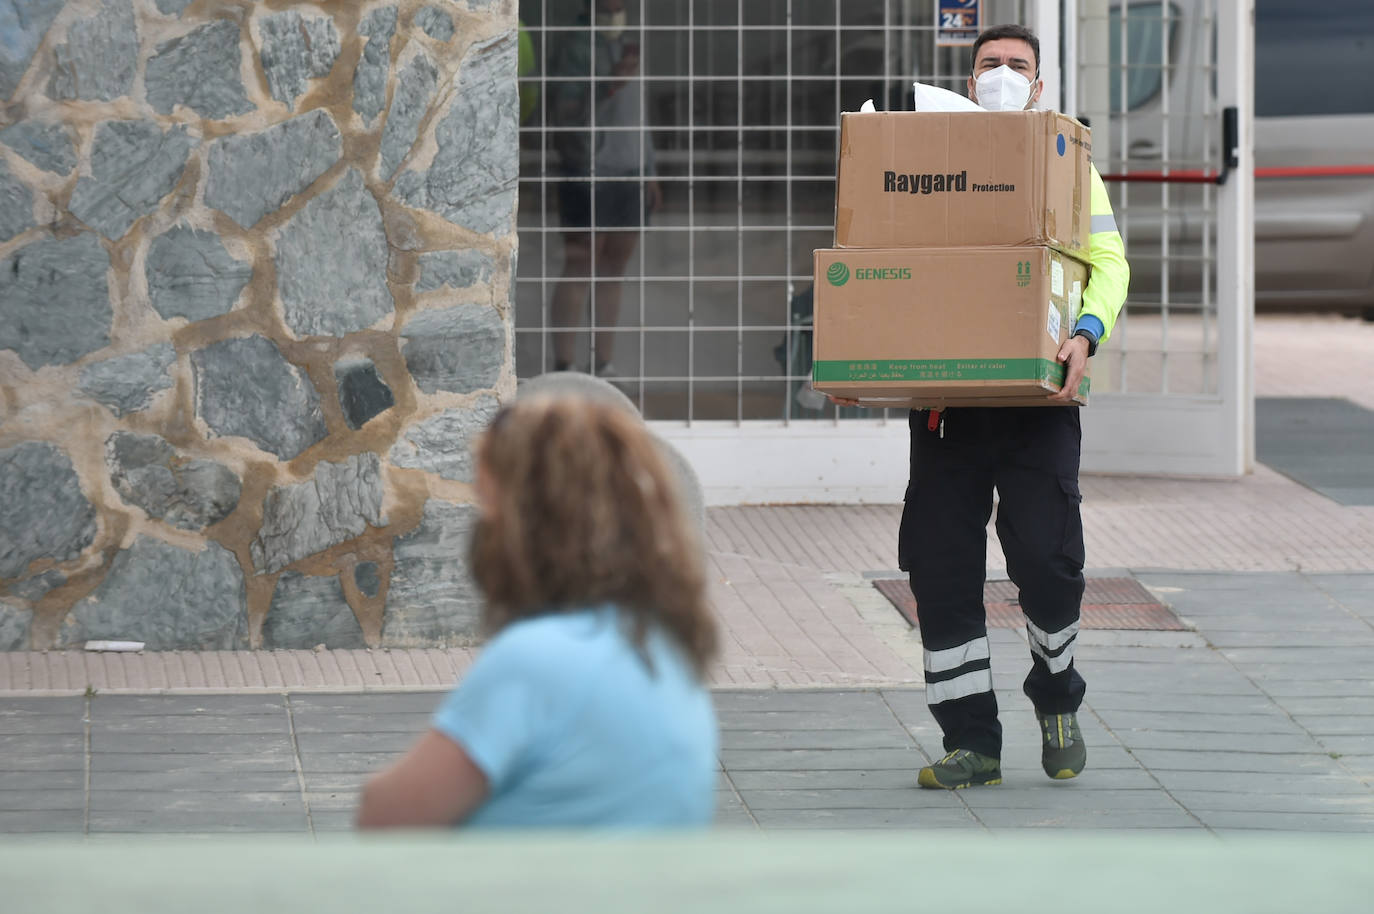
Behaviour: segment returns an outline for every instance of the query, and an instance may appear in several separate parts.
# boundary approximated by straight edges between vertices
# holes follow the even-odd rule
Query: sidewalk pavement
[[[1180,632],[1084,630],[1077,660],[1090,686],[1081,719],[1089,750],[1089,769],[1075,781],[1049,781],[1039,769],[1036,724],[1018,685],[1030,662],[1023,631],[992,629],[993,669],[1005,729],[1004,785],[951,793],[916,790],[915,770],[943,753],[924,703],[919,637],[871,583],[895,575],[898,506],[793,506],[717,508],[708,512],[711,595],[725,634],[723,653],[711,676],[723,728],[718,822],[722,827],[1014,829],[1036,827],[1222,832],[1249,830],[1374,831],[1374,507],[1344,507],[1260,465],[1251,477],[1230,482],[1108,477],[1084,478],[1084,520],[1091,575],[1136,578],[1191,628]],[[347,828],[360,783],[421,733],[439,696],[471,663],[472,650],[171,653],[156,654],[0,653],[0,832],[110,833],[248,831],[319,833]],[[1256,334],[1258,394],[1344,396],[1374,409],[1374,326],[1330,319],[1284,319],[1261,322]],[[987,565],[992,578],[1006,574],[993,536]]]

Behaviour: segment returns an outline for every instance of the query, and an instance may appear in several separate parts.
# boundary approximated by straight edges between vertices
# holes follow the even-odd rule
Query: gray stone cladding
[[[150,537],[139,536],[130,548],[118,552],[108,574],[93,594],[77,603],[63,626],[62,641],[69,645],[91,640],[118,640],[141,641],[151,650],[179,649],[230,650],[248,647],[244,576],[234,556],[217,542],[207,542],[203,551],[193,552]]]
[[[25,159],[41,169],[59,175],[68,175],[77,163],[73,131],[64,125],[44,123],[40,121],[22,121],[14,126],[0,130],[0,142],[8,146]]]
[[[80,390],[108,408],[117,416],[141,411],[148,408],[159,391],[170,389],[174,383],[169,371],[176,359],[175,348],[169,343],[159,343],[145,350],[92,363],[82,370],[79,379]]]
[[[354,612],[345,600],[338,576],[320,577],[307,576],[294,572],[285,572],[278,579],[269,611],[263,625],[263,647],[267,649],[287,649],[308,650],[320,645],[330,649],[360,649],[366,647],[363,631]]]
[[[300,559],[360,536],[369,526],[380,527],[383,523],[381,508],[384,492],[380,472],[380,460],[376,454],[366,453],[351,457],[339,463],[319,463],[313,478],[297,484],[276,488],[269,492],[263,507],[263,522],[258,536],[250,546],[255,569],[267,572],[277,571]]]
[[[148,121],[109,121],[97,127],[90,163],[91,176],[79,178],[69,206],[72,214],[111,240],[121,239],[137,219],[151,212],[176,184],[197,141],[182,127],[174,127],[164,132],[156,123]]]
[[[341,336],[370,327],[394,312],[394,300],[386,282],[388,252],[382,217],[377,202],[364,185],[361,173],[350,168],[336,186],[315,197],[282,229],[277,241],[276,262],[278,287],[287,326],[298,336]]]
[[[242,436],[280,459],[289,460],[323,438],[327,431],[318,393],[307,374],[287,360],[273,341],[259,335],[246,338],[222,340],[192,354],[191,360],[195,374],[195,411],[213,436]]]
[[[240,70],[241,40],[239,25],[230,19],[219,19],[159,46],[156,53],[146,64],[147,100],[158,113],[170,114],[179,106],[183,106],[208,119],[220,119],[252,111],[253,106],[246,96]]]
[[[162,318],[182,317],[194,322],[222,315],[229,311],[252,276],[252,264],[231,257],[217,234],[177,225],[153,240],[147,254],[145,270],[150,302]]]
[[[437,644],[456,645],[475,642],[479,638],[480,596],[463,567],[462,558],[467,555],[476,518],[475,507],[430,500],[424,506],[423,520],[418,528],[398,539],[394,550],[395,564],[391,576],[382,631],[382,644],[389,647],[410,647]]]
[[[299,12],[293,10],[261,19],[262,44],[260,59],[267,78],[272,97],[292,108],[296,99],[307,91],[310,81],[328,75],[341,49],[338,34],[332,19],[325,17],[303,18]]]
[[[121,431],[114,434],[106,443],[106,460],[114,487],[125,501],[142,509],[150,516],[186,530],[199,530],[228,516],[237,505],[241,492],[241,481],[229,468],[210,460],[184,458],[167,440],[155,435],[142,435]]]
[[[95,16],[72,23],[68,33],[68,41],[54,48],[55,63],[49,86],[49,95],[55,99],[113,100],[129,93],[133,86],[138,60],[138,35],[131,0],[105,0],[103,7]]]
[[[317,110],[256,133],[233,135],[217,141],[211,146],[208,159],[209,176],[205,187],[205,201],[208,206],[222,210],[244,228],[251,228],[264,216],[279,209],[289,198],[303,191],[341,158],[341,140],[337,127],[327,111]]]
[[[0,0],[0,650],[45,650],[105,639],[145,641],[149,649],[270,649],[467,643],[476,638],[477,598],[463,560],[472,519],[470,443],[516,388],[511,352],[517,167],[516,4],[394,0],[349,4],[308,0]]]
[[[106,277],[111,265],[106,251],[94,235],[83,233],[63,240],[43,236],[16,250],[0,263],[0,301],[4,302],[4,320],[0,321],[0,349],[10,349],[33,370],[45,365],[64,365],[109,345],[113,311]]]
[[[478,232],[504,235],[510,232],[518,177],[518,98],[516,82],[509,75],[515,71],[517,50],[516,37],[513,32],[474,46],[465,57],[447,110],[435,131],[437,150],[427,171],[404,171],[397,180],[396,191],[410,205],[438,213],[448,220]]]
[[[471,446],[477,436],[496,414],[499,404],[493,395],[481,395],[471,406],[447,410],[404,430],[402,440],[392,447],[389,457],[394,466],[425,470],[451,480],[468,483],[474,482]]]
[[[26,442],[0,451],[0,578],[16,578],[34,561],[40,559],[63,561],[74,557],[93,542],[96,531],[96,510],[84,493],[69,456],[50,443]]]

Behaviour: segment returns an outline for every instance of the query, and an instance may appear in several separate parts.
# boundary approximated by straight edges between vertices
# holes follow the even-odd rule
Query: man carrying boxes
[[[1000,26],[981,33],[974,45],[968,95],[990,113],[876,113],[843,116],[836,214],[836,249],[817,251],[813,386],[841,404],[911,407],[911,472],[899,536],[899,556],[917,602],[929,706],[944,735],[945,757],[919,771],[920,786],[950,789],[1001,782],[1001,730],[991,676],[983,594],[986,538],[995,487],[999,496],[996,527],[1027,623],[1033,666],[1023,685],[1042,728],[1042,767],[1051,778],[1073,778],[1084,769],[1086,753],[1076,715],[1086,687],[1073,662],[1083,585],[1084,550],[1078,477],[1081,443],[1079,404],[1086,403],[1088,359],[1108,336],[1125,299],[1129,270],[1105,188],[1091,161],[1091,134],[1079,122],[1053,112],[1028,110],[1040,95],[1038,39],[1021,26]]]

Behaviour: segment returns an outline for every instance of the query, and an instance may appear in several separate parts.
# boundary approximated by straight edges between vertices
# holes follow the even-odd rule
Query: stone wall
[[[462,562],[472,517],[468,440],[514,390],[510,293],[514,271],[517,168],[516,0],[265,0],[0,0],[0,518],[0,650],[78,645],[89,639],[142,640],[151,649],[303,648],[461,644],[474,637],[475,599]]]

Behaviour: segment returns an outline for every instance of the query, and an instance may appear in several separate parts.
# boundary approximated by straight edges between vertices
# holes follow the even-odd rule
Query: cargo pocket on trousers
[[[1085,562],[1085,547],[1081,511],[1082,496],[1078,478],[1061,476],[1058,481],[1064,498],[1065,506],[1065,521],[1061,539],[1063,553],[1081,567]]]

